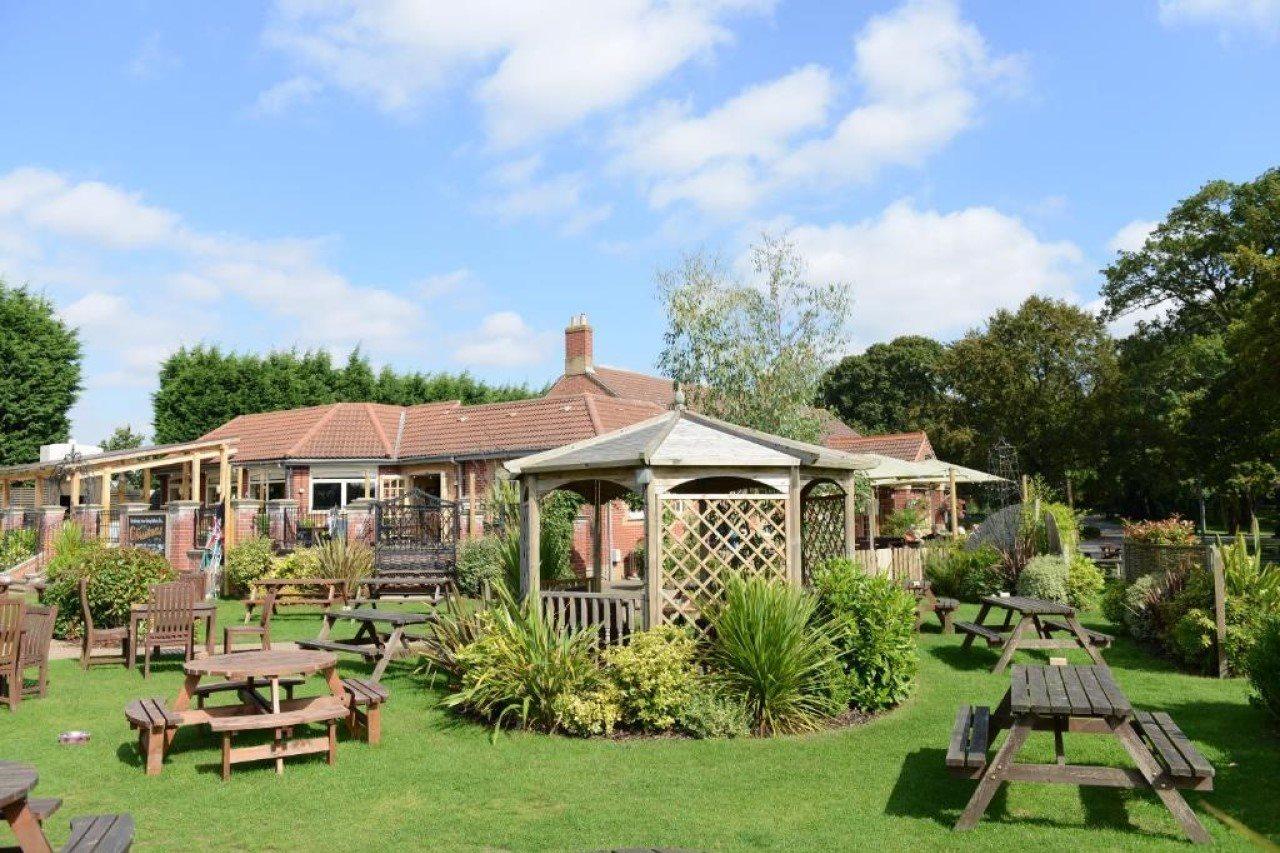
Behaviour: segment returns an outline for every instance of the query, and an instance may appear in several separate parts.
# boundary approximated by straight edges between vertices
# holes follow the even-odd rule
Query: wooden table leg
[[[1025,630],[1030,624],[1030,618],[1025,615],[1011,633],[1007,636],[1001,656],[992,670],[993,674],[1001,674],[1009,664]]]
[[[1107,665],[1100,652],[1090,640],[1082,625],[1079,622],[1078,617],[1073,615],[1066,618],[1066,623],[1075,637],[1077,642],[1089,655],[1095,664],[1102,665]]]
[[[984,620],[989,613],[991,608],[990,604],[984,602],[981,606],[974,623],[980,626],[984,624]],[[962,649],[968,650],[974,641],[976,635],[972,634],[967,634],[962,643]]]
[[[1151,756],[1127,719],[1115,726],[1113,731],[1153,790],[1173,816],[1189,839],[1195,843],[1212,844],[1212,838],[1179,792],[1175,789],[1162,769]]]
[[[323,670],[323,675],[330,690],[332,695],[337,699],[345,700],[345,689],[339,676],[336,665]]]
[[[51,846],[45,837],[38,821],[28,806],[28,801],[24,798],[3,808],[4,817],[9,824],[21,850],[25,853],[51,853]]]
[[[280,714],[279,683],[279,678],[274,676],[269,679],[270,685],[270,697],[272,712],[274,714]],[[284,730],[277,727],[274,733],[274,739],[278,749],[283,748]],[[284,775],[284,764],[283,757],[277,757],[275,761],[277,775]]]
[[[187,674],[176,698],[172,706],[171,710],[180,712],[188,710],[190,706],[192,694],[199,683],[201,675]]]
[[[403,643],[402,636],[403,628],[397,625],[389,636],[376,665],[371,677],[373,681],[379,682],[398,646]]]
[[[139,631],[139,625],[141,620],[141,616],[131,612],[128,625],[127,640],[128,649],[127,653],[128,659],[128,668],[132,670],[137,664],[137,642]]]
[[[213,656],[216,652],[216,609],[210,611],[205,618],[206,642],[206,652],[208,656]]]
[[[975,827],[985,812],[995,794],[1004,780],[1005,771],[1013,763],[1032,730],[1031,723],[1023,718],[1013,724],[1008,737],[986,769],[971,798],[954,827],[958,831],[970,830]]]

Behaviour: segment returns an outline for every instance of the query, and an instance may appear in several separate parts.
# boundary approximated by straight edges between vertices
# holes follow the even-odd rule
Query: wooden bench
[[[959,632],[984,639],[991,647],[999,647],[1005,645],[1006,637],[999,632],[983,625],[965,621],[956,621],[953,628]]]
[[[251,684],[248,680],[230,680],[220,682],[213,682],[199,685],[191,691],[191,695],[197,704],[197,708],[204,708],[205,700],[212,694],[225,691],[238,691],[266,686],[265,682],[259,681]],[[293,691],[296,686],[304,683],[305,679],[300,676],[287,676],[279,679],[279,685],[285,690],[287,699],[293,699]]]
[[[269,578],[250,581],[249,586],[255,591],[244,602],[246,610],[244,619],[247,623],[255,608],[264,604],[269,599],[266,590],[275,590],[274,607],[301,605],[321,606],[327,610],[335,604],[344,604],[346,600],[346,581],[332,578],[313,579],[309,578],[291,579]],[[323,594],[309,595],[296,590],[308,588],[321,591]],[[292,588],[296,591],[285,593],[287,588]]]
[[[129,703],[125,709],[125,715],[131,727],[139,731],[139,751],[145,762],[145,771],[147,775],[158,775],[161,771],[164,752],[171,743],[178,728],[184,720],[181,715],[166,708],[161,698],[139,699]]]
[[[346,703],[329,695],[306,700],[295,700],[283,704],[280,713],[241,714],[209,717],[210,731],[222,735],[222,777],[224,781],[230,778],[232,764],[271,759],[276,761],[277,773],[283,773],[283,761],[286,757],[325,752],[330,766],[336,762],[337,721],[348,716],[349,710]],[[275,731],[275,738],[269,743],[232,749],[233,734],[246,731]],[[326,723],[328,736],[320,737],[285,739],[284,730],[312,723]]]
[[[38,822],[42,823],[46,820],[60,808],[63,801],[59,798],[29,798],[27,801],[27,807]]]
[[[1083,628],[1083,632],[1091,645],[1101,648],[1110,648],[1114,640],[1113,636],[1087,628]],[[1044,618],[1040,620],[1042,626],[1049,631],[1056,631],[1071,632],[1071,628],[1066,622],[1055,619]]]
[[[962,705],[957,713],[945,761],[949,771],[955,775],[972,778],[980,774],[987,763],[987,751],[989,744],[990,711],[988,707]]]
[[[342,683],[347,693],[348,711],[348,726],[353,735],[362,735],[367,743],[376,744],[380,742],[380,707],[390,696],[385,687],[375,681],[352,678],[343,678]]]
[[[61,849],[61,853],[123,853],[131,848],[135,828],[133,818],[128,814],[113,814],[80,817],[70,820],[71,832],[69,839]]]
[[[1201,754],[1167,713],[1135,710],[1133,720],[1134,728],[1175,787],[1192,788],[1196,790],[1212,790],[1215,769]]]
[[[943,634],[954,634],[954,614],[960,603],[957,599],[945,597],[936,597],[932,609],[941,624]]]

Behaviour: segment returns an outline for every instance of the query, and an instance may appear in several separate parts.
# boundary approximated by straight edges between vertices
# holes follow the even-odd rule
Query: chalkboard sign
[[[166,536],[166,518],[164,513],[129,513],[127,517],[127,543],[132,547],[150,551],[161,555],[165,554]]]

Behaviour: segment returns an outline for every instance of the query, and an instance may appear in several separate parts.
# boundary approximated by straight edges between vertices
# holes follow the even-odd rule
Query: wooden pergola
[[[729,574],[762,575],[801,586],[807,576],[806,551],[818,558],[855,555],[856,477],[876,463],[872,458],[785,439],[678,408],[629,427],[505,464],[521,487],[521,593],[540,596],[540,499],[557,488],[578,493],[594,505],[593,553],[596,566],[603,567],[602,506],[632,491],[644,497],[645,521],[644,625],[653,626],[669,622],[696,625],[702,608],[720,597]],[[834,489],[840,512],[826,515],[822,529],[806,524],[805,500],[820,484]],[[808,548],[806,537],[822,537],[826,548]],[[600,579],[605,595],[612,577]]]
[[[9,509],[13,504],[13,486],[22,483],[34,483],[36,508],[42,504],[48,482],[68,483],[70,507],[80,506],[87,483],[96,479],[99,485],[96,490],[103,512],[109,514],[113,498],[112,479],[119,477],[118,502],[123,502],[125,475],[141,472],[143,495],[150,495],[153,476],[180,477],[182,483],[181,498],[187,500],[199,500],[203,467],[217,465],[219,502],[224,506],[224,529],[234,525],[234,515],[231,511],[232,490],[232,471],[231,458],[235,450],[235,441],[218,440],[142,447],[99,454],[0,467],[0,508]]]

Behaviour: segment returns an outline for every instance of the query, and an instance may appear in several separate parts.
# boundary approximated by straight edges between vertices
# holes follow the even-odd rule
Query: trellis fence
[[[1139,577],[1152,574],[1162,574],[1172,571],[1183,573],[1188,572],[1197,566],[1208,566],[1212,564],[1212,544],[1177,545],[1157,544],[1125,539],[1122,546],[1122,568],[1126,582],[1131,583]]]

